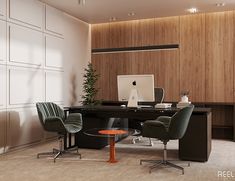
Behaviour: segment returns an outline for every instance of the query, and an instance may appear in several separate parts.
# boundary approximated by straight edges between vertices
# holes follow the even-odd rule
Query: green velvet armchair
[[[168,141],[172,140],[181,139],[184,135],[187,129],[188,125],[194,107],[195,106],[191,105],[180,110],[171,117],[163,116],[158,117],[156,120],[149,120],[144,123],[143,128],[143,137],[154,138],[156,138],[162,141],[164,145],[164,155],[162,160],[140,160],[140,164],[142,164],[142,162],[147,162],[154,163],[154,165],[150,167],[150,174],[152,169],[156,168],[161,165],[174,167],[175,168],[182,170],[182,174],[184,174],[184,168],[175,164],[172,163],[167,160],[167,145]]]
[[[63,149],[62,142],[64,136],[68,133],[78,133],[82,128],[82,115],[79,113],[75,113],[69,114],[67,118],[65,116],[64,112],[59,106],[54,103],[50,102],[39,102],[35,104],[37,109],[39,119],[44,130],[50,132],[54,132],[58,133],[59,143],[59,149],[55,149],[51,152],[37,153],[37,159],[41,156],[52,155],[54,156],[54,162],[55,162],[57,158],[63,154],[67,153],[74,154],[72,151],[76,150],[77,151],[76,155],[78,155],[81,159],[81,155],[78,151],[78,147],[76,147],[71,150],[67,149],[67,150]]]

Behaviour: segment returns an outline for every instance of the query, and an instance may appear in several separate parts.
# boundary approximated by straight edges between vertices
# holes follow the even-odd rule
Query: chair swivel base
[[[65,154],[78,155],[80,158],[81,160],[81,155],[78,151],[78,147],[74,147],[74,148],[63,150],[61,150],[53,148],[53,151],[51,152],[47,152],[39,153],[37,154],[37,158],[40,158],[40,156],[54,156],[54,164],[56,160],[56,157],[57,159],[60,155],[61,156]],[[74,153],[70,151],[74,151],[75,150],[78,152]]]
[[[151,173],[153,169],[157,168],[161,166],[168,166],[178,169],[182,171],[182,174],[184,174],[184,168],[173,163],[167,160],[140,160],[140,164],[141,166],[143,161],[144,162],[153,163],[155,165],[151,166],[150,167],[149,173]],[[190,166],[190,163],[188,163],[188,166]]]

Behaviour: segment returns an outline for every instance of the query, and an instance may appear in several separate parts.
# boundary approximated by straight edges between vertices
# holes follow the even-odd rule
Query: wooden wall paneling
[[[159,87],[163,87],[165,90],[165,97],[164,101],[175,102],[179,101],[180,96],[179,95],[179,50],[177,49],[175,50],[167,50],[157,51],[153,52],[153,60],[156,62],[154,63],[155,69],[155,86]]]
[[[155,68],[154,63],[155,65],[155,59],[154,61],[152,57],[153,53],[150,51],[142,51],[144,52],[139,51],[141,52],[137,52],[133,55],[135,56],[133,63],[132,61],[132,67],[133,73],[138,74],[154,74],[155,72]]]
[[[97,82],[97,87],[99,90],[98,94],[97,95],[97,99],[105,100],[109,100],[110,96],[109,91],[110,93],[109,86],[110,88],[109,75],[109,56],[108,56],[105,54],[93,54],[92,57],[92,63],[94,66],[94,68],[100,76]]]
[[[233,38],[234,34],[233,17],[233,12],[229,11],[228,12],[210,13],[206,14],[206,101],[211,102],[233,102],[233,84],[234,74],[233,70],[234,62],[234,58],[233,54],[234,48]]]
[[[179,42],[179,18],[178,16],[176,17],[158,18],[155,19],[154,36],[154,43],[155,45],[160,44],[158,45],[165,44],[178,44]]]
[[[197,102],[205,102],[205,14],[198,14],[196,15],[180,16],[180,91],[189,91],[189,97],[190,101]]]
[[[131,23],[127,21],[123,21],[125,22],[120,22],[110,23],[110,33],[109,37],[110,43],[110,47],[114,48],[123,47],[129,47],[133,46],[132,37],[132,23]]]
[[[109,30],[110,25],[109,23],[106,23],[102,24],[95,24],[91,25],[91,43],[92,49],[99,48],[110,48],[110,38],[111,40],[110,33],[110,28]]]
[[[6,110],[0,110],[0,154],[3,153],[4,153],[6,144],[6,129],[7,131],[6,127],[7,119]]]
[[[130,21],[130,22],[132,25],[132,38],[133,46],[141,46],[154,45],[154,32],[155,24],[154,26],[155,19],[143,19],[145,20],[140,20]]]
[[[107,66],[109,73],[109,100],[118,100],[117,85],[117,75],[118,69],[117,71],[119,62],[120,61],[122,56],[120,55],[122,54],[116,53],[112,53],[114,54],[109,54],[105,55],[108,57],[108,68]]]
[[[135,70],[135,52],[127,52],[123,53],[119,53],[119,61],[117,70],[117,74],[120,75],[136,74],[137,72]]]
[[[233,107],[234,108],[233,115],[233,141],[235,141],[235,102],[234,104],[235,100],[235,79],[233,76],[233,82],[234,80],[233,85],[234,83],[233,87],[234,85],[233,90],[233,96],[234,94],[233,100],[233,104],[234,102]],[[235,53],[233,55],[233,66],[234,64],[233,72],[234,70],[233,74],[235,74]],[[233,11],[233,23],[234,23],[233,25],[235,26],[235,11]],[[235,42],[234,40],[233,48],[234,52],[235,52]],[[235,41],[235,30],[234,32],[233,38]]]

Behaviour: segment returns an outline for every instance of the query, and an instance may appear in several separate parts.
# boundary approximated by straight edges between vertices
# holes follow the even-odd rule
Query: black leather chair
[[[149,120],[144,123],[143,127],[143,131],[142,133],[143,137],[156,138],[162,141],[164,145],[164,155],[162,160],[140,160],[140,164],[142,164],[142,162],[147,162],[154,163],[154,165],[150,167],[150,174],[152,169],[156,168],[161,165],[174,167],[175,168],[182,170],[182,174],[184,174],[184,168],[175,164],[172,163],[167,160],[167,144],[169,140],[172,140],[181,139],[184,135],[188,126],[189,121],[194,107],[195,106],[191,105],[180,110],[171,117],[163,116],[158,117],[156,120]]]
[[[68,148],[67,150],[63,149],[62,141],[64,136],[69,133],[78,133],[82,128],[82,117],[80,113],[75,113],[69,114],[67,118],[65,118],[65,116],[64,112],[59,106],[54,103],[50,102],[37,102],[36,105],[37,110],[40,122],[45,131],[58,133],[59,143],[59,149],[54,148],[52,152],[48,152],[40,153],[37,154],[37,158],[38,158],[43,155],[45,156],[48,155],[53,155],[54,157],[54,162],[55,162],[57,158],[63,154],[68,153],[78,155],[81,159],[81,155],[78,151],[78,146],[70,150]],[[74,153],[73,153],[74,149],[78,152]]]
[[[156,87],[155,89],[154,87],[155,103],[153,104],[161,103],[163,102],[165,93],[164,94],[164,89],[161,87]],[[132,139],[132,143],[135,144],[136,142],[136,140],[141,140],[142,133],[141,133],[137,135],[135,135],[137,136]],[[138,126],[137,124],[136,129],[141,130],[142,130],[142,127],[144,122],[142,120],[141,122],[137,122]],[[149,140],[150,146],[153,146],[153,143],[150,137]]]

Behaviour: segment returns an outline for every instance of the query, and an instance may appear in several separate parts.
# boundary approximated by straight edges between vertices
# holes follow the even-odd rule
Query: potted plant
[[[83,105],[96,105],[100,103],[100,101],[96,100],[95,99],[98,92],[98,90],[95,85],[99,77],[99,74],[97,74],[95,69],[93,67],[91,62],[89,62],[87,66],[88,67],[84,69],[85,73],[83,75],[84,80],[83,83],[83,93],[85,93],[81,96],[82,100],[83,101],[81,101]]]

